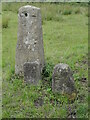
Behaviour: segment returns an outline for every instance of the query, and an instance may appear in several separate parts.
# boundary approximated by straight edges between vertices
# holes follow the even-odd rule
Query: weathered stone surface
[[[65,93],[66,94],[72,94],[76,92],[76,90],[74,84],[74,80],[71,69],[69,67],[67,64],[59,63],[61,64],[57,64],[54,68],[52,79],[52,89],[55,93],[56,92],[63,94]]]
[[[24,63],[24,67],[23,65],[24,69],[24,80],[28,83],[35,85],[37,85],[38,84],[41,77],[40,74],[40,66],[38,62],[37,61],[35,62],[30,62]]]
[[[42,30],[41,17],[40,8],[39,8],[32,6],[26,5],[28,6],[24,6],[19,9],[18,18],[18,37],[16,51],[16,56],[15,69],[15,73],[17,74],[19,74],[23,75],[23,64],[26,62],[32,62],[36,61],[40,64],[40,68],[41,72],[44,65],[44,54],[43,43]]]

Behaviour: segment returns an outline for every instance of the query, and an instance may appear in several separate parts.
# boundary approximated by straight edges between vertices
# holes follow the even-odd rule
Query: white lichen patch
[[[34,51],[34,48],[32,48],[32,51]]]

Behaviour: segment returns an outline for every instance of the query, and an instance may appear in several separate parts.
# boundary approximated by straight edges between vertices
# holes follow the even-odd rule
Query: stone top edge
[[[41,64],[37,61],[32,61],[34,62],[25,62],[24,65],[27,64],[34,64],[32,63]]]
[[[63,69],[68,68],[69,68],[69,65],[64,63],[59,63],[56,65],[55,65],[54,69],[55,68],[59,67]]]
[[[40,8],[34,6],[28,5],[24,6],[23,6],[19,8],[19,11],[23,9],[33,9],[40,10]]]

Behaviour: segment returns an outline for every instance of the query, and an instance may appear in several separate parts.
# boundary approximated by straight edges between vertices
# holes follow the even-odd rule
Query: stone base
[[[30,84],[37,85],[38,84],[40,79],[41,79],[40,72],[40,66],[38,62],[28,62],[24,63],[24,67],[23,65],[24,71],[24,78],[25,82],[29,83]]]

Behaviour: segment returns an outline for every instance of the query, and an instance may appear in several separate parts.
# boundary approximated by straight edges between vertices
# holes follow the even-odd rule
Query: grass
[[[33,117],[37,118],[43,117],[52,118],[67,118],[73,116],[77,118],[87,118],[88,116],[88,88],[87,90],[88,82],[88,67],[87,62],[88,56],[87,58],[88,50],[88,27],[86,23],[88,22],[88,18],[86,14],[87,12],[87,5],[71,4],[63,4],[35,3],[3,3],[2,8],[3,10],[2,17],[7,16],[9,17],[8,27],[2,29],[2,57],[3,79],[2,85],[3,93],[3,108],[2,117],[5,118],[26,118]],[[44,48],[46,65],[43,71],[43,76],[41,82],[38,87],[32,86],[30,86],[24,83],[24,80],[18,76],[16,76],[14,72],[15,70],[15,54],[17,39],[17,27],[18,23],[17,16],[17,12],[19,7],[24,5],[26,4],[32,4],[41,8],[42,17],[43,25],[42,24],[43,30],[43,34]],[[62,95],[56,94],[53,93],[51,89],[51,80],[53,68],[57,63],[62,63],[60,62],[68,64],[71,68],[72,68],[76,87],[78,92],[76,100],[72,103],[70,101],[69,102],[67,97]],[[66,14],[63,12],[67,11],[67,7],[71,12],[72,13],[67,12]],[[78,11],[82,9],[82,12]]]
[[[1,9],[1,3],[0,5],[0,120],[2,117],[2,22]]]
[[[8,16],[4,16],[6,17],[3,17],[2,24],[2,28],[7,28],[8,26],[9,19]]]

